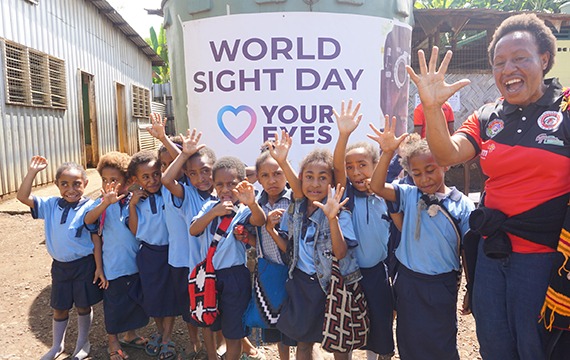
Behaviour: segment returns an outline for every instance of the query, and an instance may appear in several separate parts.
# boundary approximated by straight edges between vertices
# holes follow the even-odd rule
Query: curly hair
[[[263,150],[256,160],[255,165],[256,172],[259,172],[261,166],[269,159],[273,159],[271,155],[270,154],[269,150]]]
[[[244,163],[239,159],[235,157],[230,156],[226,156],[217,160],[214,164],[212,170],[212,178],[215,179],[216,173],[219,170],[224,169],[231,170],[235,170],[239,181],[242,181],[246,179],[246,168]]]
[[[178,135],[174,136],[169,136],[169,139],[181,150],[182,148],[183,140],[182,136]],[[158,155],[159,157],[162,153],[166,153],[168,152],[167,148],[163,145],[161,145],[158,150]]]
[[[556,52],[556,39],[551,30],[535,13],[524,13],[512,16],[504,20],[496,30],[488,47],[488,52],[490,64],[493,65],[495,50],[498,41],[508,34],[519,31],[524,31],[530,33],[534,38],[540,54],[550,53],[547,65],[543,72],[543,76],[550,71],[554,63],[554,59]]]
[[[113,151],[106,154],[101,157],[97,167],[97,171],[101,176],[103,169],[108,168],[112,168],[118,170],[125,179],[128,179],[129,175],[128,169],[131,158],[129,155],[119,152]]]
[[[55,178],[56,183],[65,171],[73,169],[73,170],[77,170],[81,173],[83,181],[87,180],[87,173],[85,169],[80,165],[74,162],[65,162],[58,167],[56,171]]]
[[[333,167],[333,156],[331,152],[327,149],[314,149],[303,158],[300,163],[299,170],[299,176],[302,180],[302,174],[306,166],[313,163],[321,163],[325,165],[331,172],[332,176],[332,180],[331,184],[334,184],[335,182]]]
[[[188,158],[187,162],[193,159],[197,158],[206,157],[208,162],[212,164],[214,164],[217,160],[215,152],[211,148],[207,147],[204,147],[192,155]]]
[[[399,145],[399,153],[401,157],[400,163],[406,172],[410,173],[410,167],[409,163],[411,158],[418,155],[431,154],[428,144],[426,139],[422,139],[420,135],[415,133],[408,135],[408,137]]]
[[[346,153],[350,152],[351,150],[358,149],[363,149],[372,159],[372,163],[374,164],[378,163],[380,152],[379,154],[379,149],[370,143],[363,141],[362,142],[358,142],[350,145],[346,148]]]
[[[130,162],[128,166],[128,175],[131,177],[136,175],[137,170],[140,165],[149,163],[155,161],[160,166],[160,161],[156,152],[156,151],[147,150],[143,150],[136,153],[132,156]]]

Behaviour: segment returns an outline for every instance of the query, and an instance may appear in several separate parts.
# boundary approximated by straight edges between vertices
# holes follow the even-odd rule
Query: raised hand
[[[341,209],[348,201],[348,197],[341,201],[344,193],[345,188],[337,184],[334,196],[332,187],[329,187],[327,199],[327,202],[324,204],[318,201],[313,201],[314,205],[320,208],[328,219],[332,219],[336,217]]]
[[[236,185],[235,189],[232,190],[240,202],[248,206],[249,206],[255,203],[255,189],[253,185],[246,180],[240,182],[240,183]]]
[[[423,49],[418,51],[418,55],[420,74],[417,74],[408,64],[406,68],[411,80],[416,84],[421,101],[424,107],[433,106],[437,106],[441,107],[454,93],[470,83],[469,79],[463,79],[451,84],[445,83],[445,75],[452,57],[452,51],[447,51],[439,67],[437,65],[438,62],[439,48],[434,45],[428,66]]]
[[[147,130],[151,136],[159,140],[164,139],[166,136],[166,132],[165,128],[167,119],[166,118],[162,119],[161,118],[160,114],[156,113],[151,113],[150,118],[151,122],[151,126],[146,128],[148,129]]]
[[[266,227],[270,229],[275,228],[276,225],[280,223],[282,215],[285,211],[285,209],[276,209],[271,211],[267,214]]]
[[[183,143],[182,152],[189,156],[193,155],[201,149],[205,147],[205,144],[199,144],[202,134],[201,132],[198,132],[195,128],[191,131],[189,128],[187,131],[187,135],[183,137]]]
[[[36,155],[32,157],[32,158],[29,165],[29,171],[32,172],[37,173],[47,168],[48,163],[46,158],[43,157],[38,155]]]
[[[350,99],[346,108],[344,100],[342,101],[341,106],[341,110],[340,114],[333,108],[333,113],[336,119],[337,126],[340,134],[346,135],[350,135],[358,126],[362,118],[362,114],[358,114],[361,104],[359,101],[354,109],[352,109],[352,99]]]
[[[408,135],[406,132],[398,137],[395,136],[396,117],[392,117],[392,120],[390,121],[389,115],[385,115],[385,129],[386,130],[382,131],[376,128],[373,124],[369,124],[370,127],[375,134],[376,135],[372,135],[368,134],[367,136],[371,139],[379,143],[380,146],[383,152],[395,152],[398,148],[401,143]]]
[[[282,130],[281,139],[279,139],[278,134],[275,134],[275,140],[271,144],[269,148],[270,154],[278,163],[281,163],[287,161],[288,154],[290,149],[292,145],[292,139],[290,135],[284,130]]]
[[[108,204],[108,205],[113,204],[119,201],[125,197],[127,195],[123,194],[119,194],[118,192],[122,184],[114,182],[110,182],[112,183],[104,184],[102,189],[101,190],[102,198],[102,202]]]

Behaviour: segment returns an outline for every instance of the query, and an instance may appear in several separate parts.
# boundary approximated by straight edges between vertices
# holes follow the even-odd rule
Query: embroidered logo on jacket
[[[547,131],[557,131],[561,123],[562,123],[563,117],[561,112],[553,111],[546,111],[538,118],[537,123],[540,128]]]
[[[549,145],[564,146],[564,142],[560,139],[553,135],[549,135],[542,133],[544,134],[540,134],[536,137],[535,141],[540,144]]]
[[[486,134],[489,138],[493,138],[495,136],[504,129],[504,121],[500,119],[496,119],[491,121],[488,125],[486,129]]]

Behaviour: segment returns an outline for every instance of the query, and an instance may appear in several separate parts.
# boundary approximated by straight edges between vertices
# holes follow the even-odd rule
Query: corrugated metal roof
[[[126,21],[106,0],[89,0],[99,11],[99,13],[109,19],[114,25],[118,29],[144,53],[151,61],[153,66],[159,66],[164,65],[164,61],[156,53],[146,42]]]

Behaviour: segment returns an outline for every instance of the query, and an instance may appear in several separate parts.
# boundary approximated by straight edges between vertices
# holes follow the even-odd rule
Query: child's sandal
[[[169,343],[162,343],[160,349],[160,351],[158,356],[160,360],[171,360],[176,359],[177,353],[175,347],[175,343],[171,341],[167,342]]]
[[[120,357],[120,359],[125,360],[129,359],[129,357],[127,353],[124,350],[120,349],[116,351],[114,351],[109,353],[109,356],[110,360],[113,360],[113,357]]]
[[[146,344],[144,349],[146,354],[150,356],[156,356],[160,353],[161,349],[162,337],[159,333],[154,333],[150,338]]]

